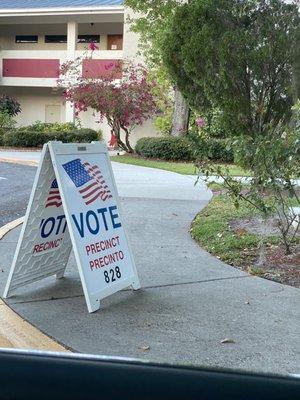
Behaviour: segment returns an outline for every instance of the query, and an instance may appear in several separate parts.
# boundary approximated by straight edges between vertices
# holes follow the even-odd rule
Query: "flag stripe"
[[[96,188],[86,194],[82,196],[84,200],[85,199],[89,197],[95,193],[95,192],[99,192],[101,189],[98,187],[96,187]]]
[[[62,202],[53,202],[55,201],[51,202],[51,201],[46,204],[46,208],[52,206],[60,207],[62,204]]]
[[[109,186],[105,185],[105,181],[98,166],[91,166],[91,164],[87,162],[83,164],[90,177],[91,176],[96,182],[97,183],[97,187],[101,190],[99,194],[98,192],[94,190],[91,192],[89,192],[89,196],[85,195],[84,198],[87,198],[86,204],[90,204],[90,202],[95,201],[99,196],[103,202],[107,199],[112,197],[110,194],[110,190],[106,190]],[[96,197],[96,195],[92,198],[90,197],[95,191],[97,195]]]
[[[105,196],[101,197],[103,201],[107,200],[107,199],[112,197],[113,196],[103,195]]]
[[[99,193],[97,193],[97,195],[90,199],[91,200],[86,201],[86,205],[88,205],[95,201],[99,196]]]
[[[81,193],[84,193],[85,192],[96,185],[97,185],[97,182],[93,182],[93,183],[84,188],[78,191]]]
[[[60,207],[62,204],[61,198],[57,183],[56,179],[54,179],[51,184],[47,199],[46,200],[45,208],[54,206],[56,207]]]

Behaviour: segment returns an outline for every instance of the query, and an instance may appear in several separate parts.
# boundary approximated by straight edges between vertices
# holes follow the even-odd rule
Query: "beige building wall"
[[[60,106],[60,121],[65,122],[65,105],[61,94],[54,91],[50,88],[45,88],[41,87],[37,88],[28,87],[1,87],[0,89],[0,94],[6,94],[12,96],[18,100],[21,105],[22,111],[21,113],[17,115],[16,120],[18,126],[24,126],[29,125],[37,121],[46,122],[46,106]]]

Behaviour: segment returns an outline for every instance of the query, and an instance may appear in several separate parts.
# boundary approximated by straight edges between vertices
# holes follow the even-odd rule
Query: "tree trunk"
[[[128,153],[134,153],[134,151],[130,144],[129,139],[130,131],[125,127],[120,125],[120,123],[114,120],[111,119],[107,121],[109,125],[116,136],[117,142],[118,147]],[[121,129],[122,129],[125,135],[125,143],[121,138]]]
[[[188,130],[189,120],[190,114],[190,110],[188,106],[186,101],[177,87],[175,87],[175,97],[173,117],[171,135],[174,136],[178,136],[187,134]]]
[[[127,153],[134,153],[134,151],[130,144],[129,139],[130,132],[126,127],[122,126],[121,127],[125,133],[125,142],[127,150],[126,149]]]
[[[113,131],[115,134],[117,139],[117,143],[118,147],[125,151],[127,151],[126,146],[121,139],[121,130],[120,125],[114,122],[113,122],[109,125],[111,126]]]

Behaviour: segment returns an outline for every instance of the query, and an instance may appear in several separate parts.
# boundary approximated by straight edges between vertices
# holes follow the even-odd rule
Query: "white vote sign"
[[[106,146],[98,142],[87,144],[64,144],[60,142],[50,142],[44,146],[24,222],[12,266],[3,297],[8,297],[19,287],[54,274],[59,278],[63,276],[70,253],[73,248],[89,312],[99,309],[101,299],[131,285],[133,289],[139,289],[140,285],[136,269],[121,218],[116,186]]]

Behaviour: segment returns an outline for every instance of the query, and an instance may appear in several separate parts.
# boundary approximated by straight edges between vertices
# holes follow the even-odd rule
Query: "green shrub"
[[[21,107],[18,101],[12,97],[7,95],[2,95],[0,98],[0,113],[6,113],[12,117],[13,117],[20,113],[21,111]]]
[[[135,147],[135,150],[140,156],[148,158],[157,158],[166,160],[179,161],[191,161],[193,152],[192,146],[190,142],[186,138],[169,136],[167,137],[147,137],[139,139]]]
[[[89,142],[103,139],[101,131],[98,132],[91,129],[80,129],[72,131],[64,132],[43,132],[18,129],[16,130],[4,133],[3,138],[3,145],[9,146],[20,147],[41,147],[45,143],[49,141],[54,140],[61,141],[65,143],[76,142],[78,143]]]
[[[3,135],[4,137],[4,133],[0,128],[0,146],[3,146],[4,144]]]
[[[60,140],[64,142],[79,142],[79,143],[95,141],[104,139],[103,138],[102,131],[96,131],[92,129],[86,128],[82,128],[75,131],[68,132],[62,134],[62,138],[57,140]]]
[[[7,130],[11,130],[15,128],[16,122],[10,114],[6,111],[0,111],[0,128],[3,132]]]
[[[215,161],[219,161],[228,163],[232,163],[234,160],[234,156],[233,151],[228,144],[227,140],[225,139],[209,138],[204,141],[205,144],[204,147],[208,158]]]
[[[216,161],[230,163],[234,161],[234,155],[232,150],[228,144],[226,139],[209,138],[207,139],[202,138],[198,135],[189,135],[186,137],[174,137],[170,136],[166,137],[148,137],[139,139],[135,147],[136,153],[145,158],[155,158],[176,161],[192,161],[196,159],[202,159],[207,158]]]
[[[3,138],[3,143],[5,146],[24,147],[38,147],[44,145],[42,144],[48,141],[48,140],[45,135],[39,132],[31,131],[22,131],[17,130],[13,131],[4,133]]]
[[[197,133],[193,132],[189,132],[188,138],[191,143],[193,150],[193,157],[198,160],[202,160],[207,159],[220,162],[229,163],[234,162],[234,153],[228,139],[210,138],[202,137]]]
[[[27,126],[20,127],[19,130],[24,131],[46,132],[70,132],[75,131],[79,129],[75,124],[70,122],[64,123],[44,123],[40,121],[37,121],[31,125]]]
[[[16,124],[16,122],[10,114],[6,111],[1,111],[0,109],[0,146],[4,145],[4,140],[3,138],[5,133],[10,131],[13,130]]]
[[[157,130],[158,131],[163,134],[166,135],[170,135],[172,128],[172,112],[166,112],[162,115],[157,116],[154,120],[154,125]]]
[[[199,134],[200,133],[203,137],[210,138],[216,138],[220,139],[227,138],[237,133],[230,129],[226,124],[226,120],[227,116],[218,108],[212,108],[204,113],[199,114],[197,113],[192,113],[190,120],[190,129]],[[200,117],[204,119],[205,123],[203,127],[199,128],[197,125],[195,120]],[[228,127],[225,129],[225,125]]]

